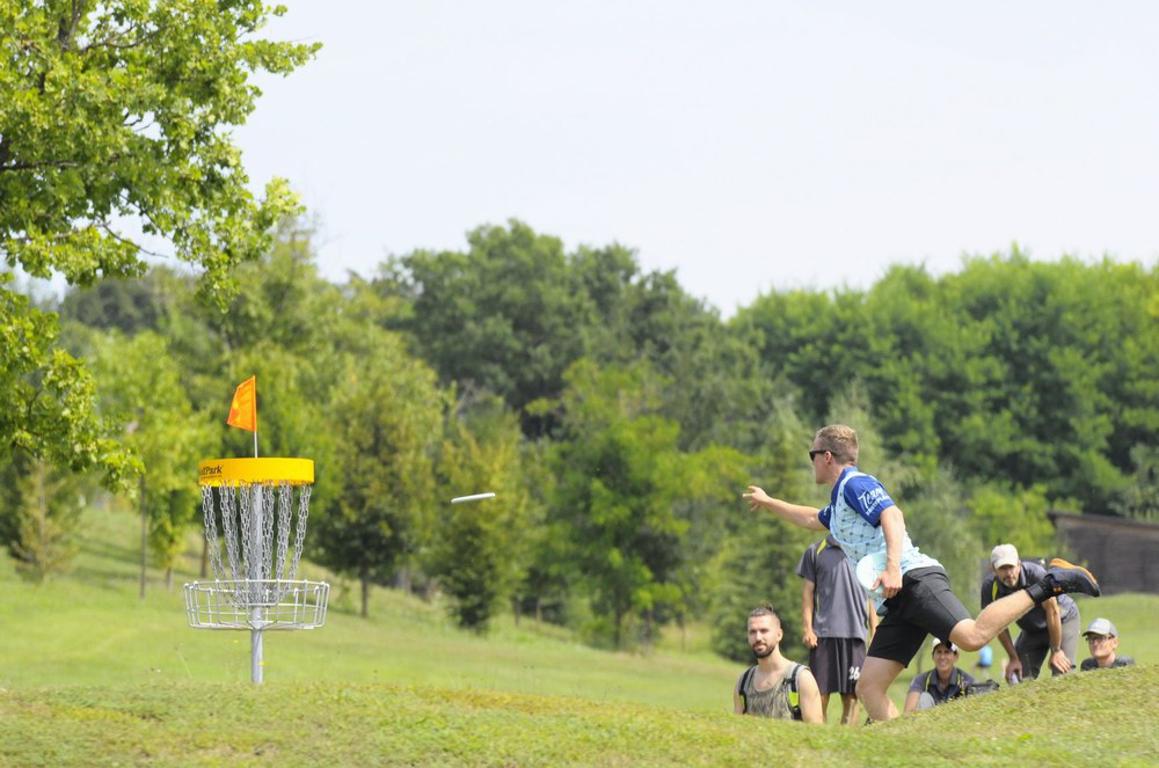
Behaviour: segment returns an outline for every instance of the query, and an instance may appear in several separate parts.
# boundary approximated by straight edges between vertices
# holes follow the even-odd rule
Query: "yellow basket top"
[[[216,486],[230,484],[270,484],[280,482],[287,482],[292,485],[312,484],[314,480],[314,462],[308,459],[292,458],[236,458],[205,460],[199,463],[199,485]]]

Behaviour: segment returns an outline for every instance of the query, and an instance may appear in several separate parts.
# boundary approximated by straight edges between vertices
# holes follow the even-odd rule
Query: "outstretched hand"
[[[750,510],[754,510],[772,501],[771,497],[761,488],[751,484],[742,495],[742,499],[748,501]]]

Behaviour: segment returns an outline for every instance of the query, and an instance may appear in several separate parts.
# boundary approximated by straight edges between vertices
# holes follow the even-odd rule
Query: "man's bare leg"
[[[962,649],[975,652],[988,643],[1004,629],[1034,608],[1034,602],[1026,590],[1020,590],[989,604],[975,619],[965,619],[959,622],[953,627],[949,639]]]
[[[990,603],[974,620],[966,619],[956,623],[950,634],[950,640],[963,649],[971,651],[977,650],[994,638],[1003,629],[1030,611],[1035,605],[1059,594],[1078,592],[1098,597],[1101,592],[1096,579],[1089,571],[1059,558],[1050,561],[1046,577],[1027,588]]]
[[[884,721],[899,717],[895,704],[888,698],[888,688],[904,668],[901,663],[883,658],[869,656],[864,662],[857,685],[857,696],[865,705],[869,717],[875,721]]]
[[[849,725],[853,723],[857,715],[857,707],[858,701],[856,695],[852,693],[846,694],[841,694],[843,709],[841,723],[844,725]]]
[[[826,693],[822,693],[820,699],[821,697],[822,722],[827,724],[827,718],[828,706],[830,694]]]

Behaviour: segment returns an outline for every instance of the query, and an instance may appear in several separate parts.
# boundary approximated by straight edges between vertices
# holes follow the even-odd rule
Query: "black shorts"
[[[809,666],[817,682],[820,693],[824,695],[833,693],[854,694],[866,653],[864,641],[856,638],[819,638],[817,647],[810,650],[809,657]]]
[[[907,665],[921,648],[928,633],[948,641],[950,632],[957,623],[972,616],[951,591],[947,575],[940,565],[912,570],[904,575],[902,588],[898,594],[885,602],[887,614],[877,628],[868,652],[869,656],[891,660]]]

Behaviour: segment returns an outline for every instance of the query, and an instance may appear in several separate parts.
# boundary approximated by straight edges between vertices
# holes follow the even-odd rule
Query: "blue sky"
[[[349,270],[369,276],[386,255],[420,248],[463,249],[467,230],[515,217],[573,247],[618,242],[634,249],[644,270],[675,270],[683,287],[729,315],[767,290],[870,286],[891,263],[924,264],[936,274],[959,269],[962,255],[1007,250],[1015,240],[1035,258],[1054,259],[1064,254],[1156,264],[1159,242],[1159,4],[1062,2],[876,3],[515,1],[370,3],[347,0],[287,0],[288,13],[265,30],[271,38],[323,42],[318,59],[286,78],[260,78],[265,93],[249,123],[235,132],[255,185],[276,174],[288,178],[319,223],[318,260],[325,276],[340,282]]]

